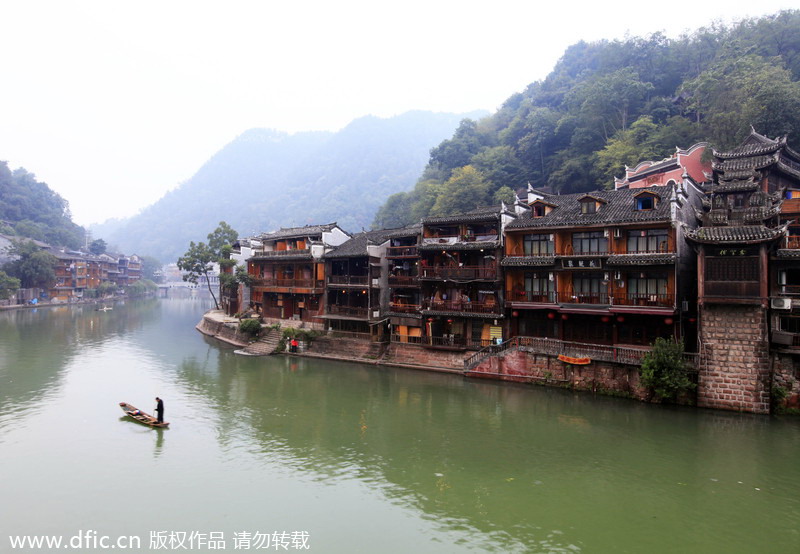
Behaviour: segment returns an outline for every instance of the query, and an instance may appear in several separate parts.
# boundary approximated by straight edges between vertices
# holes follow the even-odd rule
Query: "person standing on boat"
[[[163,423],[164,407],[163,400],[158,397],[154,398],[157,402],[156,410],[158,423]]]

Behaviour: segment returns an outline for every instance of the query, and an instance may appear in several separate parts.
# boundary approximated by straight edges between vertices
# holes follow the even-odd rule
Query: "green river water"
[[[561,390],[466,379],[460,376],[284,356],[257,358],[235,355],[230,348],[203,337],[193,328],[209,305],[201,299],[177,298],[121,303],[105,313],[86,306],[0,312],[0,552],[49,552],[57,547],[17,549],[13,541],[25,535],[61,537],[77,551],[99,551],[102,547],[78,536],[124,538],[117,551],[139,538],[138,552],[231,551],[348,553],[516,552],[800,552],[800,418],[743,415],[654,405]],[[152,413],[156,395],[164,398],[169,430],[153,430],[125,419],[117,403],[126,401]]]

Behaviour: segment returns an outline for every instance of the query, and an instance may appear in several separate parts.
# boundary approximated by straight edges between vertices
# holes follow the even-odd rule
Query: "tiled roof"
[[[555,263],[555,256],[513,256],[509,257],[504,257],[500,264],[505,267],[545,266],[553,266]]]
[[[722,161],[712,163],[713,168],[726,174],[730,172],[738,173],[746,170],[759,169],[764,168],[776,162],[776,156],[772,155],[757,155],[748,157],[728,159],[723,159]]]
[[[736,179],[714,184],[706,188],[710,192],[726,193],[737,192],[755,191],[759,188],[759,184],[757,183],[752,179]]]
[[[773,153],[786,144],[786,137],[776,140],[771,139],[758,133],[752,128],[751,133],[740,146],[725,152],[712,151],[715,157],[725,159],[731,159],[756,156]]]
[[[674,253],[648,253],[634,254],[630,254],[622,254],[610,255],[607,259],[607,265],[612,266],[627,266],[650,265],[674,264],[678,256]]]
[[[416,236],[420,234],[422,230],[422,226],[421,222],[401,228],[397,229],[389,229],[385,230],[387,238],[395,238]]]
[[[547,215],[540,217],[523,216],[508,224],[507,229],[518,229],[601,225],[616,223],[633,223],[671,220],[670,201],[673,190],[673,186],[655,186],[644,188],[609,190],[591,192],[590,196],[604,201],[594,214],[581,214],[580,199],[586,197],[587,192],[563,195],[547,195],[546,201],[556,206]],[[644,190],[658,195],[660,199],[653,210],[636,210],[634,195],[640,195]]]
[[[329,224],[319,225],[312,225],[300,227],[286,228],[282,228],[278,231],[268,233],[264,233],[255,238],[261,240],[274,240],[297,237],[307,237],[319,235],[332,229],[338,225],[334,222]]]
[[[444,216],[423,218],[422,223],[426,225],[444,224],[466,222],[496,221],[500,219],[500,215],[504,212],[513,215],[507,210],[502,210],[501,206],[489,206],[475,209],[464,213]]]
[[[503,319],[504,315],[500,314],[476,312],[460,312],[450,311],[428,310],[422,310],[423,315],[428,316],[466,317],[474,317],[488,319]]]
[[[711,227],[703,227],[695,229],[689,229],[684,226],[685,233],[687,238],[696,242],[709,244],[748,243],[757,243],[769,241],[784,235],[785,227],[773,229],[768,228],[762,225],[750,225],[733,227],[729,226]]]
[[[353,237],[323,256],[324,259],[354,257],[364,257],[368,256],[367,247],[371,244],[373,245],[380,244],[388,240],[386,230],[378,230],[362,232],[354,235]]]

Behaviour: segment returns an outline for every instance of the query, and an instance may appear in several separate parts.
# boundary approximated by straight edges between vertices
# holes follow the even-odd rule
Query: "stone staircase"
[[[265,334],[256,341],[252,343],[240,350],[234,352],[238,354],[253,356],[261,356],[270,355],[274,353],[280,341],[282,334],[281,330],[269,329],[266,334]]]

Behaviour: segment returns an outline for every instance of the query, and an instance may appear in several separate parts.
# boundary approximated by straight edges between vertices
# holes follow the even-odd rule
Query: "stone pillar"
[[[770,369],[767,327],[767,314],[765,309],[757,305],[715,304],[703,304],[700,316],[701,361],[698,378],[697,402],[699,407],[703,407],[757,413],[770,413]]]

